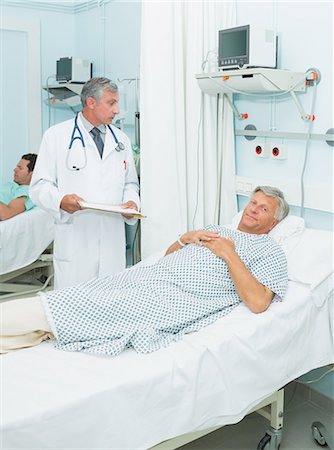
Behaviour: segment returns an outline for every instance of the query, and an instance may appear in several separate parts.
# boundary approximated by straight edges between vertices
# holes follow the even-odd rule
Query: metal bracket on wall
[[[334,145],[334,128],[331,128],[327,130],[326,135],[327,136],[328,136],[326,140],[326,142],[328,145],[333,147]]]
[[[233,111],[233,112],[237,119],[242,120],[249,118],[247,113],[239,113],[239,112],[235,105],[229,96],[225,93],[223,95],[224,100],[225,99],[226,99],[230,106]]]
[[[233,93],[243,94],[247,95],[247,91],[243,92],[238,90],[233,91],[232,87],[229,91],[229,95],[223,90],[228,86],[220,85],[216,87],[218,94],[224,91],[223,96],[229,104],[235,116],[239,120],[248,119],[248,113],[240,113],[234,103],[232,97]],[[285,92],[281,89],[281,93],[290,94],[292,99],[297,107],[301,118],[308,122],[312,122],[315,120],[315,116],[312,111],[311,114],[306,114],[302,105],[300,101],[295,92],[295,90],[298,91],[299,90],[289,87]],[[302,83],[304,92],[307,87],[311,86],[315,86],[319,84],[321,79],[321,75],[320,70],[313,67],[305,71],[305,82]],[[221,82],[221,80],[216,80],[216,76],[207,77],[212,81],[213,81],[217,84]],[[223,76],[222,81],[229,80],[230,76]],[[275,97],[275,92],[270,91],[267,95],[274,95]],[[205,93],[205,86],[203,90]],[[297,85],[293,87],[297,88]]]
[[[315,86],[319,84],[321,79],[321,75],[320,71],[316,68],[311,68],[306,71],[306,83],[305,81],[306,86]],[[315,115],[313,114],[306,114],[302,106],[300,101],[296,95],[294,91],[290,91],[290,94],[297,107],[302,119],[306,121],[314,121],[315,119]]]

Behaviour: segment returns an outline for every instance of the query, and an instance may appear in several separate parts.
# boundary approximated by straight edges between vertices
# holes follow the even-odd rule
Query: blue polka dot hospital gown
[[[96,354],[117,355],[126,348],[132,347],[138,352],[143,353],[152,352],[180,338],[183,334],[198,330],[232,311],[241,301],[235,289],[225,262],[206,248],[195,244],[191,244],[163,258],[152,266],[134,266],[115,275],[91,280],[72,287],[41,294],[48,319],[53,332],[56,337],[55,346],[61,350],[88,352]],[[236,251],[248,269],[258,281],[273,291],[276,299],[283,299],[287,286],[286,260],[282,250],[269,235],[248,234],[225,227],[211,225],[204,228],[210,231],[219,231],[222,236],[233,239]]]

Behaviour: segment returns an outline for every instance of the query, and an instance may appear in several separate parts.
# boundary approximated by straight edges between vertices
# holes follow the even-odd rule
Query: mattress
[[[59,351],[48,342],[36,347],[1,356],[2,372],[2,448],[29,449],[130,449],[149,448],[163,441],[189,432],[238,422],[263,399],[297,377],[313,369],[333,362],[334,349],[333,334],[333,298],[331,294],[321,303],[314,301],[310,287],[302,283],[290,281],[286,298],[283,302],[274,303],[263,314],[253,314],[242,303],[229,314],[202,330],[187,335],[181,340],[150,354],[138,354],[130,348],[115,358]]]
[[[29,265],[37,259],[54,239],[54,222],[52,216],[39,208],[36,207],[31,210],[18,215],[8,220],[0,221],[0,275],[8,273],[22,268]]]

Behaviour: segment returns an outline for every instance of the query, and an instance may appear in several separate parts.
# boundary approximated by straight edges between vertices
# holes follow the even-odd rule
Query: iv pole
[[[135,143],[140,149],[140,122],[139,101],[139,78],[127,78],[121,79],[117,78],[118,83],[122,83],[126,81],[130,84],[134,81],[135,81],[135,99],[136,103],[135,120]]]

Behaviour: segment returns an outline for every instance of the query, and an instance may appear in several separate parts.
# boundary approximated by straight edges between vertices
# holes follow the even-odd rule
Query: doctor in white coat
[[[46,131],[43,137],[30,187],[30,197],[34,203],[52,214],[55,219],[56,228],[54,250],[55,288],[61,288],[76,284],[97,277],[101,277],[113,274],[125,268],[126,262],[125,222],[132,224],[136,222],[133,216],[81,209],[79,201],[116,205],[138,210],[140,206],[138,180],[129,139],[123,132],[110,124],[119,111],[117,85],[106,78],[93,78],[84,85],[81,95],[83,110],[75,118],[53,126]],[[99,135],[97,144],[93,139],[93,133]]]

